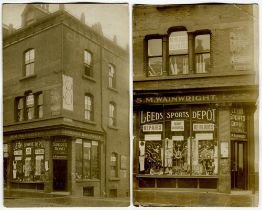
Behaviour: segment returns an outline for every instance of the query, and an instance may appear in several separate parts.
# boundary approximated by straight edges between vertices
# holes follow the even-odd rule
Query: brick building
[[[102,32],[101,24],[97,23],[91,27],[85,24],[85,17],[83,13],[80,20],[76,18],[66,11],[63,4],[59,5],[59,10],[50,14],[48,4],[27,4],[22,14],[22,26],[19,30],[9,26],[3,26],[3,110],[4,162],[4,179],[6,187],[10,189],[27,189],[42,190],[46,192],[63,191],[75,195],[118,197],[129,196],[129,87],[128,52],[104,36]]]
[[[257,5],[207,4],[197,5],[163,5],[159,6],[139,5],[135,6],[133,12],[133,69],[134,143],[134,169],[133,176],[134,182],[135,200],[139,202],[136,192],[155,190],[185,190],[195,192],[205,191],[210,192],[229,193],[235,190],[258,190],[257,149],[258,139],[254,131],[254,125],[259,122],[254,120],[254,114],[257,108],[258,92],[258,66],[257,49],[258,37],[257,32],[258,26]]]

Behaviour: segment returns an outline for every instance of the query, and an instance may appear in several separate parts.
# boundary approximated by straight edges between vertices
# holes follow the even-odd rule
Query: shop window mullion
[[[190,176],[192,176],[192,168],[193,154],[192,156],[193,152],[192,147],[193,146],[192,139],[193,139],[192,134],[192,117],[190,117],[189,120],[190,129],[189,130],[190,146],[189,150],[190,148]],[[189,109],[190,116],[192,116],[192,110],[190,106]]]

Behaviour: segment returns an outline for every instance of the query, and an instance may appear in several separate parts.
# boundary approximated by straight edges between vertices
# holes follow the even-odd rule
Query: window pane
[[[76,177],[77,179],[81,179],[82,177],[82,169],[83,171],[82,166],[82,141],[78,143],[76,143],[75,147],[76,145]]]
[[[148,40],[148,56],[161,56],[162,54],[162,39],[152,39]]]
[[[151,76],[158,76],[162,75],[162,57],[155,57],[153,58],[149,58],[148,69],[148,75]]]
[[[186,55],[183,55],[179,56],[170,56],[170,74],[173,75],[184,74],[188,74],[188,56]]]
[[[42,93],[38,95],[38,105],[42,105],[43,103],[43,94]]]
[[[34,118],[34,107],[31,107],[27,109],[27,116],[28,120],[30,120]]]
[[[90,111],[86,110],[85,111],[85,119],[90,120],[91,118]]]
[[[23,98],[20,98],[18,104],[18,109],[23,109]]]
[[[196,54],[195,59],[196,65],[195,69],[196,67],[196,73],[207,73],[209,68],[210,68],[210,53],[205,53],[203,54]]]
[[[38,109],[38,117],[41,118],[43,117],[43,106],[39,106]]]
[[[92,141],[92,150],[91,154],[92,152],[91,163],[91,177],[94,178],[99,178],[99,172],[100,174],[99,165],[99,155],[98,146],[98,142]]]
[[[195,52],[198,53],[205,52],[209,52],[210,50],[210,34],[203,34],[205,35],[200,35],[196,36],[195,41]]]
[[[91,65],[92,56],[90,52],[86,51],[84,51],[84,63],[88,65]]]
[[[181,31],[177,32],[172,32],[169,37],[169,53],[170,55],[179,54],[187,54],[188,52],[188,36],[186,31]]]
[[[35,52],[33,48],[31,51],[30,49],[30,58],[31,62],[33,62],[35,58]]]
[[[91,164],[90,166],[91,154],[91,143],[89,142],[84,142],[83,153],[83,178],[85,179],[90,178],[90,172]]]
[[[30,52],[29,51],[25,53],[25,64],[27,64],[29,62],[30,58]]]

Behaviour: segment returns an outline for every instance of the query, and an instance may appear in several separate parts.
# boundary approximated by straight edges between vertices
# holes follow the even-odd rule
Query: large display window
[[[16,181],[23,182],[29,182],[44,181],[45,177],[45,141],[41,140],[26,140],[22,141],[17,141],[13,143],[12,148],[13,157],[12,162],[12,179]]]
[[[100,166],[99,159],[100,155],[99,150],[99,143],[96,141],[91,141],[79,139],[76,139],[76,143],[75,147],[76,151],[76,178],[77,180],[88,179],[98,179],[100,174]]]
[[[140,138],[138,146],[139,152],[139,174],[156,175],[189,176],[210,176],[218,174],[218,154],[216,109],[208,107],[189,107],[183,108],[166,109],[162,111],[140,111]]]

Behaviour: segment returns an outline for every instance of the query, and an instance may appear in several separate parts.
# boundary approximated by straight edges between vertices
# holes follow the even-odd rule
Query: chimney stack
[[[59,4],[59,10],[65,10],[65,8],[64,4]]]

